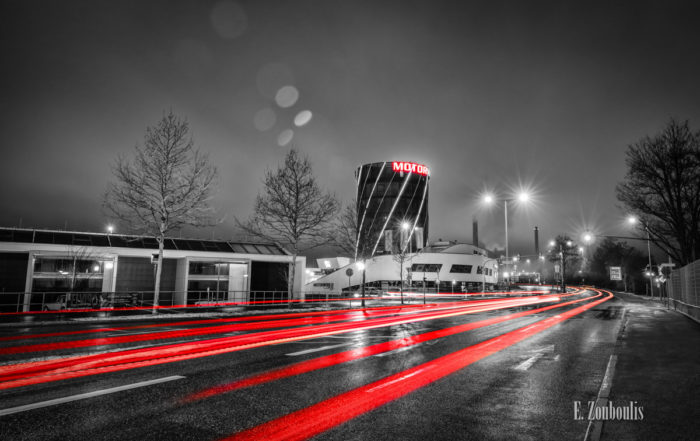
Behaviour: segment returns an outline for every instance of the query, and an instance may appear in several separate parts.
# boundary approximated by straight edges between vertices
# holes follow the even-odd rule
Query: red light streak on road
[[[90,309],[91,308],[68,309],[57,311],[29,311],[7,312],[0,312],[0,316],[50,314],[57,314],[95,312],[130,311],[149,311],[154,309],[158,310],[177,309],[190,309],[227,306],[247,306],[260,305],[279,304],[325,302],[336,302],[355,301],[362,300],[362,298],[352,297],[340,297],[331,299],[291,299],[251,301],[233,302],[215,302],[198,305],[181,304],[177,305],[143,306],[121,307],[113,307]],[[526,293],[541,294],[547,293],[549,291],[520,291],[516,293],[506,292],[490,292],[485,294],[492,295],[513,295]],[[485,293],[464,293],[459,295],[468,296],[481,295]],[[458,295],[455,293],[439,293],[438,296]],[[365,300],[377,300],[373,297],[365,297]],[[423,295],[420,293],[410,293],[416,295]],[[428,294],[428,296],[437,296],[436,294]]]
[[[505,308],[555,301],[549,298],[530,297],[522,300],[504,299],[493,305],[417,314],[407,316],[370,319],[364,322],[329,324],[310,327],[270,331],[184,343],[106,353],[0,366],[0,390],[66,379],[174,362],[215,355],[270,345],[310,339],[356,331],[456,316]]]
[[[211,302],[198,305],[187,304],[148,306],[114,307],[96,308],[74,308],[57,311],[29,311],[7,312],[1,312],[0,316],[23,315],[80,313],[89,312],[133,311],[143,311],[177,309],[191,309],[226,306],[248,306],[278,304],[284,305],[298,303],[331,302],[340,302],[362,300],[358,298],[352,297],[339,297],[328,300],[326,299],[292,299],[248,301],[232,302]],[[366,299],[375,299],[369,297]]]
[[[613,294],[606,292],[608,296],[530,325],[454,352],[363,386],[335,396],[308,407],[228,437],[226,441],[255,440],[304,440],[321,433],[436,381],[482,359],[502,350],[600,304],[612,298]]]
[[[185,398],[183,402],[197,401],[208,397],[297,375],[386,352],[440,338],[461,333],[545,311],[591,300],[601,296],[600,294],[594,296],[531,310],[506,315],[411,336],[406,338],[398,339],[346,351],[296,363],[292,365],[276,369],[233,382],[216,386],[191,395]]]
[[[237,322],[242,321],[247,322],[255,320],[271,320],[285,318],[302,317],[320,315],[330,315],[355,312],[356,313],[363,311],[362,309],[339,309],[331,311],[317,311],[276,314],[245,316],[241,317],[197,320],[151,324],[121,327],[112,327],[50,333],[21,335],[0,337],[0,341],[7,341],[25,339],[39,338],[72,335],[103,332],[118,331],[151,328],[181,326],[217,323]],[[436,304],[429,305],[397,305],[366,308],[364,311],[393,310],[431,307]]]
[[[463,308],[515,299],[493,299],[466,303],[462,302],[438,305],[432,305],[428,308],[424,307],[405,310],[398,310],[391,308],[392,313],[388,314],[383,310],[354,311],[349,313],[333,314],[317,317],[307,317],[303,316],[298,318],[228,325],[213,326],[181,330],[159,331],[141,334],[97,338],[81,340],[23,345],[0,348],[0,355],[68,349],[129,343],[162,339],[167,339],[198,336],[211,334],[297,326],[310,325],[340,321],[365,320],[369,317],[381,315],[407,314],[417,310],[421,313],[429,313],[429,309],[438,310],[452,308],[456,306]],[[523,297],[523,299],[531,299],[535,297]]]

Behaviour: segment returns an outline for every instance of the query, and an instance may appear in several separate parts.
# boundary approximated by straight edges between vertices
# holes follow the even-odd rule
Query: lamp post
[[[509,258],[509,251],[508,228],[508,203],[516,200],[522,203],[527,203],[530,199],[530,194],[524,191],[522,191],[517,195],[516,199],[503,199],[504,205],[505,243],[505,262],[508,262]],[[495,202],[495,198],[490,194],[488,194],[483,197],[483,201],[487,204],[491,204]],[[510,280],[506,281],[507,286],[507,290],[509,291],[510,285],[509,281]]]
[[[412,245],[411,236],[408,232],[408,231],[410,227],[409,222],[405,221],[403,221],[401,227],[404,232],[405,232],[408,243],[409,253],[410,255],[412,251]],[[401,251],[403,252],[403,248]]]
[[[649,279],[650,295],[653,300],[653,270],[651,257],[650,242],[650,233],[647,222],[641,221],[646,231],[647,235],[647,240],[646,238],[647,243],[648,259],[649,270],[648,275]],[[637,223],[638,219],[634,216],[630,216],[627,222],[633,225]]]
[[[365,272],[366,266],[364,262],[365,261],[361,261],[356,263],[357,268],[362,272],[361,298],[361,305],[363,309],[365,306]]]

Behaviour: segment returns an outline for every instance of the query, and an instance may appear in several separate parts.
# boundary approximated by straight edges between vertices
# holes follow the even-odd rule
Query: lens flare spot
[[[279,134],[278,139],[278,146],[283,147],[290,143],[292,139],[294,134],[293,130],[289,129],[285,129]]]
[[[295,87],[290,85],[286,85],[278,90],[275,96],[275,100],[278,105],[283,108],[288,108],[294,105],[297,101],[299,97],[299,92]]]
[[[296,115],[294,119],[294,123],[297,127],[301,127],[309,123],[312,118],[312,112],[308,110],[303,110]]]

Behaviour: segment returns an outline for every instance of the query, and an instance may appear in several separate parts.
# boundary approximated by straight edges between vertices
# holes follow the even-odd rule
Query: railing
[[[296,293],[290,298],[287,291],[187,291],[160,291],[158,305],[154,307],[154,291],[96,292],[0,292],[0,321],[2,316],[25,314],[115,311],[139,311],[156,309],[177,311],[182,310],[191,311],[200,308],[258,308],[317,307],[349,307],[358,306],[362,300],[359,288],[337,292],[324,291]],[[384,289],[373,287],[365,287],[365,303],[370,300],[374,305],[391,304],[401,301],[405,303],[424,303],[426,296],[432,300],[460,298],[464,299],[474,295],[491,295],[491,293],[471,292],[438,290],[434,287],[415,287],[404,287],[403,301],[398,288]]]
[[[667,286],[669,306],[690,317],[697,321],[700,321],[700,260],[698,260],[672,272],[667,282]]]
[[[127,291],[125,292],[0,292],[0,314],[16,314],[30,312],[76,312],[87,311],[152,309],[154,305],[154,291]],[[227,306],[231,307],[261,305],[289,302],[287,291],[208,291],[188,291],[187,293],[174,291],[160,291],[157,309],[164,309]]]

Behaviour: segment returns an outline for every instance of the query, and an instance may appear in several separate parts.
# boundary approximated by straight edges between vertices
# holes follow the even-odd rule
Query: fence
[[[669,306],[693,318],[697,321],[700,321],[700,260],[698,260],[672,272],[667,283],[668,290]]]
[[[154,293],[150,291],[130,291],[126,292],[0,292],[0,315],[29,313],[70,312],[89,312],[115,310],[141,310],[154,308]],[[243,307],[250,308],[264,308],[285,307],[293,305],[302,306],[319,306],[341,302],[342,305],[351,307],[362,299],[350,293],[320,293],[308,292],[303,295],[295,292],[291,300],[287,291],[187,291],[185,304],[177,300],[185,298],[185,292],[161,291],[159,294],[158,309]],[[372,294],[368,292],[367,299],[371,298]]]
[[[84,311],[144,309],[151,309],[154,304],[154,293],[150,291],[130,291],[126,292],[34,292],[30,293],[18,292],[0,292],[0,313],[46,312],[57,311]],[[187,300],[185,304],[177,300],[185,298],[185,292],[163,291],[159,292],[158,308],[179,308],[270,305],[289,302],[287,291],[213,291],[190,291],[186,293]]]

